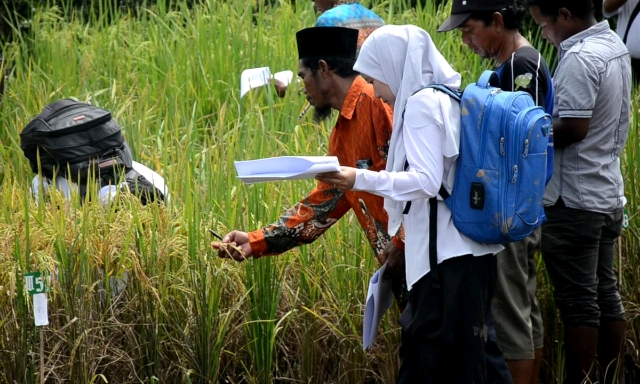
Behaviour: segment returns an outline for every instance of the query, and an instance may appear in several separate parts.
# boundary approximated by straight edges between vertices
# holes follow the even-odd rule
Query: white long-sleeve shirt
[[[402,172],[372,171],[357,169],[354,189],[367,191],[395,201],[412,202],[409,212],[402,217],[405,233],[405,251],[407,284],[409,289],[422,277],[430,271],[429,258],[429,199],[437,195],[442,184],[450,192],[455,174],[455,162],[458,156],[447,157],[443,156],[443,148],[458,148],[460,138],[458,129],[451,132],[445,132],[446,127],[460,127],[459,105],[442,92],[431,89],[425,89],[408,99],[404,115],[404,122],[401,130],[392,133],[401,135],[409,168]],[[471,254],[477,256],[496,253],[504,248],[500,245],[490,245],[478,243],[461,234],[454,226],[450,209],[438,196],[437,244],[438,248],[438,264],[450,258]],[[444,118],[451,119],[445,124]]]

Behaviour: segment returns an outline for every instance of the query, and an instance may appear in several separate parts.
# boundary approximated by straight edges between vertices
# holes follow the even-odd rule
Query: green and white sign
[[[25,282],[26,288],[29,294],[32,295],[40,293],[44,293],[48,291],[44,276],[39,272],[30,272],[25,274]]]
[[[47,282],[50,282],[51,276],[45,276],[39,272],[30,272],[25,274],[25,286],[29,294],[32,295],[33,301],[34,319],[36,327],[37,326],[49,325],[48,316],[48,310],[46,292],[48,291]]]

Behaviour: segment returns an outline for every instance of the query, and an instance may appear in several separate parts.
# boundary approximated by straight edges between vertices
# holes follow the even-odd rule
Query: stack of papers
[[[319,173],[341,171],[337,157],[333,156],[283,156],[245,161],[236,161],[234,162],[239,178],[244,182],[248,184],[269,181],[288,180],[312,178]]]
[[[289,70],[278,72],[272,75],[269,67],[261,67],[259,68],[253,68],[244,70],[241,75],[240,96],[242,98],[252,89],[258,88],[267,85],[273,79],[279,80],[287,87],[293,79],[293,72]]]
[[[387,265],[386,263],[371,277],[368,290],[363,323],[363,349],[368,350],[372,345],[377,334],[380,321],[393,302],[394,298],[391,285],[392,279],[384,280],[382,277]]]

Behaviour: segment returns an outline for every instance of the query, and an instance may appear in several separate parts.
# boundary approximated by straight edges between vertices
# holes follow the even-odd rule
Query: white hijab
[[[431,84],[442,84],[454,89],[459,89],[461,76],[453,69],[438,50],[427,32],[415,25],[387,25],[377,29],[365,40],[353,69],[388,85],[395,96],[393,128],[386,168],[390,172],[400,172],[405,170],[406,155],[402,136],[403,114],[408,98],[413,94]],[[398,228],[405,203],[385,199],[385,208],[390,216],[389,231],[392,236]],[[457,131],[458,127],[446,127],[443,142],[443,155],[450,158],[458,154],[457,140],[451,140],[453,136],[452,131]],[[444,118],[445,126],[450,119]]]

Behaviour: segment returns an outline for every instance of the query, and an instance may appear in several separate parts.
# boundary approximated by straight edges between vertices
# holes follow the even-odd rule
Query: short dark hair
[[[594,6],[592,0],[526,0],[527,7],[537,6],[543,15],[553,17],[555,18],[561,8],[565,8],[574,16],[581,19],[586,19],[594,15]]]
[[[493,13],[498,12],[502,15],[504,23],[504,27],[508,30],[517,30],[521,27],[522,23],[524,17],[526,12],[524,8],[516,6],[498,10],[473,12],[469,17],[471,19],[483,21],[485,25],[489,25],[493,20]]]
[[[349,58],[339,57],[318,57],[310,56],[302,59],[302,62],[305,67],[309,68],[310,71],[315,74],[319,68],[318,64],[320,60],[324,60],[327,64],[330,70],[331,70],[337,75],[343,78],[347,78],[353,76],[358,75],[358,72],[354,71],[353,68],[355,64],[355,60]]]

